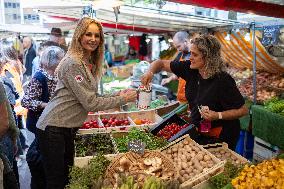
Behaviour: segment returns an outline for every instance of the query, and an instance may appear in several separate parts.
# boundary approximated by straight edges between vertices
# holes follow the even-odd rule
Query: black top
[[[172,61],[170,66],[173,73],[187,81],[186,82],[186,87],[185,89],[186,97],[191,108],[191,113],[192,123],[198,126],[201,120],[201,117],[199,112],[197,106],[198,105],[208,106],[210,110],[220,112],[232,109],[237,109],[244,105],[245,102],[241,94],[238,89],[234,80],[228,73],[222,72],[212,77],[207,79],[203,79],[199,73],[197,69],[190,69],[190,61],[188,61],[184,64],[180,64],[176,61]],[[222,137],[222,133],[230,134],[229,133],[235,134],[240,129],[240,124],[238,119],[233,120],[218,120],[211,123],[212,127],[223,126],[223,129],[220,138]]]

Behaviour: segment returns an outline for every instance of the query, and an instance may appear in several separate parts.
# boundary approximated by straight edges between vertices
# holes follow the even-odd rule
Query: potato
[[[190,176],[189,175],[185,173],[183,176],[184,179],[186,179]]]
[[[200,164],[203,168],[206,167],[207,167],[207,163],[203,161],[198,162],[200,163]]]
[[[190,162],[192,158],[189,153],[187,156],[187,161]]]
[[[205,160],[203,161],[207,161],[211,160],[211,157],[208,155],[204,155],[203,159]]]
[[[167,151],[168,154],[171,154],[172,152],[173,151],[169,148]]]
[[[186,173],[191,174],[193,172],[193,168],[190,166],[191,167],[187,167],[186,171],[185,169]]]
[[[190,162],[187,162],[188,166],[192,166],[193,165],[192,161],[188,161]]]
[[[182,169],[182,170],[179,171],[180,175],[183,176],[186,172],[186,171]]]
[[[184,145],[188,145],[189,143],[189,141],[185,139],[183,142]]]
[[[226,153],[225,150],[221,149],[220,152],[220,154],[225,154]]]
[[[194,159],[193,162],[194,166],[198,171],[202,171],[203,169],[203,168],[200,164],[197,159]]]
[[[215,165],[212,163],[208,163],[207,166],[209,168],[213,167]]]
[[[179,150],[175,147],[173,147],[172,150],[173,153],[175,153]]]
[[[187,169],[188,166],[187,163],[183,162],[182,161],[181,166],[183,169]]]
[[[231,155],[231,153],[230,152],[226,152],[225,155],[226,157],[230,157]]]
[[[233,155],[231,155],[231,159],[234,161],[238,160],[237,159],[237,157]]]
[[[196,175],[200,173],[201,173],[201,171],[196,169],[193,169],[194,176],[195,175]]]
[[[200,161],[202,161],[204,156],[203,155],[203,154],[199,152],[196,156],[195,158],[196,158]]]
[[[173,157],[177,157],[179,155],[177,153],[173,153],[172,155]]]

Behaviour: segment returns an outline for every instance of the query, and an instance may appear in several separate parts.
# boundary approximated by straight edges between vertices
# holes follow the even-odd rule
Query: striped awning
[[[253,69],[253,51],[252,40],[248,41],[245,40],[243,35],[240,34],[240,32],[230,34],[232,40],[226,40],[225,38],[227,34],[226,32],[216,32],[215,35],[222,44],[222,53],[225,60],[228,64],[234,67],[239,68],[246,68]],[[264,70],[271,73],[284,73],[284,67],[280,65],[276,58],[271,56],[266,50],[259,40],[256,37],[256,66],[257,70]]]

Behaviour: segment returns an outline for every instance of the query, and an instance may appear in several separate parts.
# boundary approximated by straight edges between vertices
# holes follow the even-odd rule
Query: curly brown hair
[[[205,71],[207,75],[208,78],[213,76],[223,71],[225,71],[225,64],[221,56],[221,45],[217,38],[212,35],[204,34],[203,34],[196,37],[192,40],[191,41],[192,44],[196,45],[197,49],[201,52],[205,63]]]
[[[79,62],[83,62],[84,53],[84,49],[81,44],[81,40],[83,35],[84,35],[90,24],[95,24],[98,26],[100,33],[100,40],[99,44],[97,48],[91,55],[91,62],[94,64],[95,68],[95,72],[94,76],[98,79],[101,77],[102,71],[103,60],[104,50],[104,35],[102,26],[100,22],[91,18],[87,17],[83,17],[85,18],[80,19],[74,32],[70,46],[64,58],[61,62],[63,62],[65,58],[70,57],[71,57],[79,61]],[[61,65],[59,63],[58,69]]]

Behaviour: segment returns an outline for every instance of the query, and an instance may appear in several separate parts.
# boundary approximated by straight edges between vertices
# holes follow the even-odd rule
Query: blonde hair
[[[91,55],[91,60],[94,65],[95,69],[94,77],[98,79],[101,77],[102,71],[103,60],[104,48],[104,37],[102,25],[98,21],[88,17],[83,17],[85,18],[80,19],[74,32],[72,40],[69,48],[65,56],[58,66],[56,72],[57,74],[57,72],[65,58],[70,57],[74,58],[75,59],[81,63],[82,62],[83,62],[84,53],[84,49],[81,44],[81,40],[88,28],[90,24],[95,24],[98,26],[100,34],[100,40],[99,44],[97,48]]]
[[[225,64],[221,56],[221,45],[217,38],[211,35],[204,34],[194,38],[191,42],[192,44],[196,45],[197,48],[201,53],[205,63],[205,71],[208,77],[211,77],[223,71],[225,71]]]

